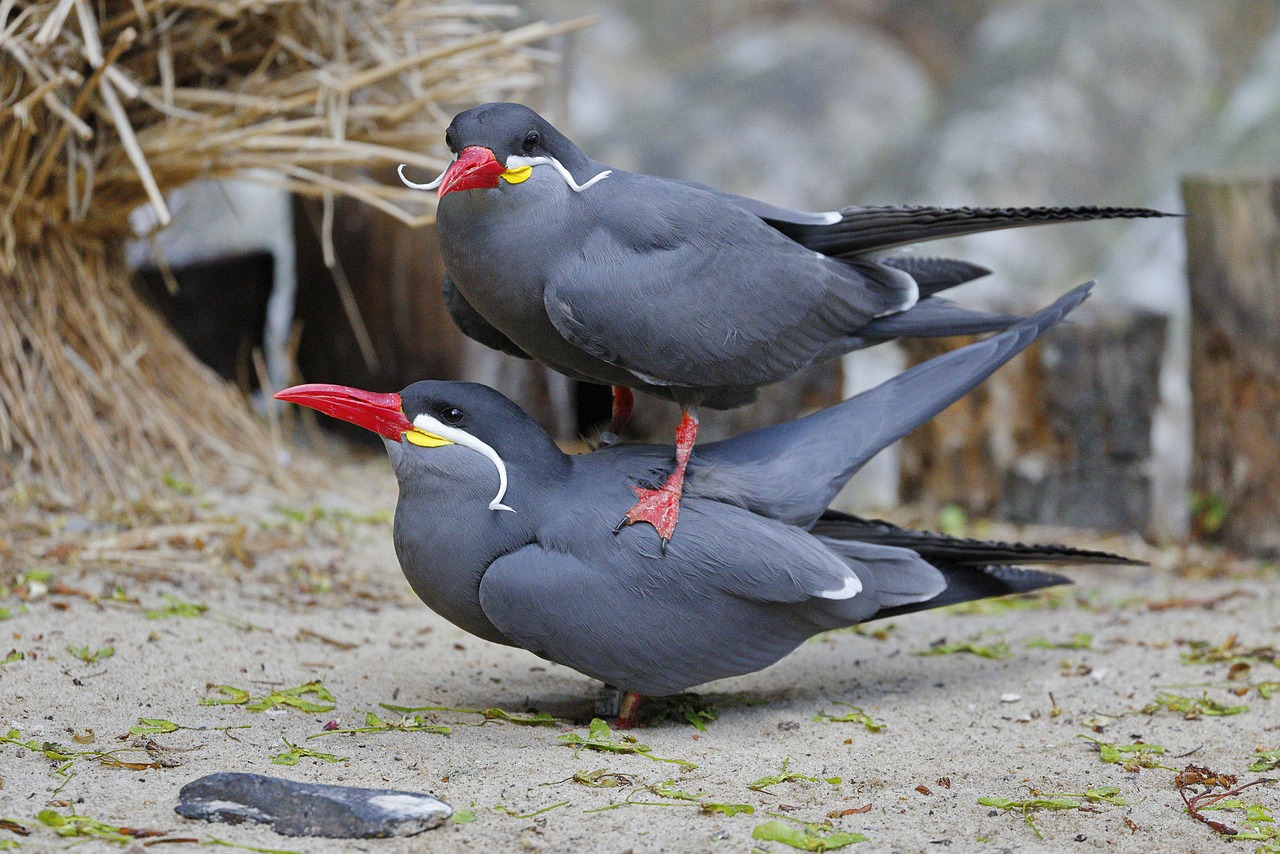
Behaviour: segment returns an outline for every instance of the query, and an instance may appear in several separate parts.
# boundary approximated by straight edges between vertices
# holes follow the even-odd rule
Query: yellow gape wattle
[[[403,435],[406,440],[412,444],[423,447],[440,447],[456,443],[433,434],[415,430],[413,431],[406,431]]]
[[[520,183],[528,179],[532,172],[532,166],[527,165],[513,169],[509,169],[503,172],[501,177],[509,183],[514,184]]]

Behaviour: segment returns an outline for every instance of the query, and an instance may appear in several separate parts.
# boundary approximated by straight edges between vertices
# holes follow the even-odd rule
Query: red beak
[[[399,441],[404,433],[415,429],[401,410],[402,402],[398,393],[375,393],[338,385],[322,384],[305,384],[282,390],[274,395],[275,399],[291,402],[308,407],[372,431],[387,438]]]
[[[492,151],[481,146],[470,146],[463,149],[446,170],[437,192],[438,199],[451,192],[464,190],[497,188],[500,177],[506,170],[503,164],[499,163]]]

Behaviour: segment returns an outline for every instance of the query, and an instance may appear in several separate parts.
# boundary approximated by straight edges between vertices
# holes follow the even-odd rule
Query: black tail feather
[[[921,300],[944,290],[990,275],[992,271],[985,267],[961,260],[935,257],[896,256],[882,259],[880,263],[893,267],[907,273],[916,281]]]
[[[947,588],[940,594],[930,600],[882,609],[875,614],[874,620],[976,600],[1014,594],[1026,593],[1053,586],[1072,584],[1071,580],[1063,576],[1038,570],[1004,565],[979,567],[970,565],[956,565],[936,564],[946,579]]]
[[[871,520],[828,509],[810,529],[814,535],[908,548],[940,568],[944,565],[956,567],[987,567],[1012,563],[1053,564],[1102,564],[1142,566],[1146,563],[1108,552],[1057,545],[1026,544],[958,538],[944,534],[903,528],[881,520]]]
[[[1157,218],[1175,215],[1145,208],[1101,207],[944,208],[921,206],[848,207],[840,212],[842,219],[832,224],[802,224],[787,222],[770,222],[780,231],[810,249],[834,257],[865,253],[925,241],[996,230],[1046,224],[1112,219]]]

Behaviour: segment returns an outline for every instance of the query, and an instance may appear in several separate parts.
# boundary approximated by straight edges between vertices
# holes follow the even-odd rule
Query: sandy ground
[[[1227,561],[1209,551],[1154,551],[1132,541],[1099,542],[1159,562],[1157,569],[1070,569],[1077,584],[1020,606],[929,612],[818,638],[766,672],[707,685],[692,707],[716,711],[704,734],[677,716],[630,733],[655,756],[683,760],[687,766],[629,753],[577,751],[559,740],[571,732],[585,737],[598,685],[569,670],[465,635],[418,603],[403,580],[390,545],[392,479],[376,461],[346,475],[364,491],[317,495],[314,504],[283,504],[266,493],[183,497],[141,513],[146,523],[132,530],[15,502],[0,529],[0,669],[0,734],[17,729],[13,741],[57,742],[81,755],[58,760],[12,742],[0,744],[0,815],[30,829],[25,837],[0,823],[0,849],[13,842],[23,850],[141,850],[145,842],[174,852],[217,839],[252,848],[297,851],[792,851],[786,844],[752,837],[771,820],[821,837],[844,831],[868,838],[848,851],[1012,850],[1253,851],[1262,842],[1230,842],[1187,814],[1174,775],[1190,762],[1252,782],[1256,748],[1280,749],[1280,696],[1263,699],[1254,685],[1280,680],[1280,577],[1274,568]],[[475,817],[409,839],[325,840],[284,838],[264,828],[190,822],[173,813],[183,783],[222,770],[252,771],[300,780],[429,792]],[[423,722],[448,725],[450,733],[387,731],[313,737],[331,721],[362,727],[366,711],[399,721],[383,704],[549,712],[559,720],[549,727],[518,726],[463,711],[423,712]],[[201,704],[226,684],[260,697],[315,681],[333,695],[333,711]],[[979,797],[1027,799],[1036,792],[1079,793],[1111,786],[1121,801],[1032,814],[1041,839],[1020,813],[979,804]],[[35,819],[43,809],[166,834],[121,842],[58,836]],[[1123,745],[1142,741],[1165,748],[1154,769],[1109,764],[1084,736]],[[1231,716],[1143,710],[1160,691],[1249,708]],[[970,653],[919,655],[937,642],[1006,645],[1010,657],[990,659]],[[273,764],[285,741],[342,759],[301,758],[294,766]],[[1280,785],[1264,785],[1239,796],[1280,813]],[[1236,635],[1237,646],[1188,664],[1191,640],[1219,647]],[[129,735],[143,717],[182,725],[174,732]],[[857,706],[885,729],[819,718],[850,712]],[[754,812],[728,815],[705,811],[701,803],[749,805]],[[1090,635],[1088,649],[1028,646],[1037,639],[1080,644]],[[1241,809],[1206,814],[1240,828]],[[750,788],[785,768],[795,779]],[[603,769],[592,787],[572,778]]]

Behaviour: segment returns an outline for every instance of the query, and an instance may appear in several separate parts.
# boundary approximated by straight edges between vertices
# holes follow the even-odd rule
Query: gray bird
[[[854,472],[876,453],[942,410],[1039,337],[1087,296],[1086,284],[1004,332],[921,364],[872,390],[810,416],[699,447],[689,463],[681,531],[663,556],[657,543],[633,528],[612,536],[609,522],[631,501],[628,488],[661,476],[669,453],[659,445],[620,445],[590,454],[565,455],[528,415],[493,389],[471,383],[418,382],[398,393],[378,394],[332,385],[303,385],[275,395],[362,426],[383,435],[400,487],[394,526],[395,550],[409,583],[426,604],[459,627],[488,641],[520,647],[632,693],[623,707],[625,724],[641,694],[668,695],[705,682],[758,670],[778,661],[813,634],[875,618],[1068,582],[1060,576],[1007,566],[1011,563],[1126,562],[1110,554],[1060,547],[981,542],[898,528],[829,510],[827,506]]]
[[[794,211],[694,184],[613,169],[593,160],[537,113],[521,105],[495,102],[456,115],[444,137],[457,158],[435,182],[409,185],[438,191],[437,230],[446,273],[443,285],[446,304],[462,332],[491,347],[542,362],[575,379],[614,385],[614,417],[606,437],[615,436],[632,412],[631,388],[675,400],[685,413],[677,432],[675,469],[657,489],[637,488],[638,501],[618,523],[650,522],[666,542],[677,522],[686,463],[697,434],[696,407],[730,408],[752,401],[759,386],[784,379],[815,362],[891,338],[945,336],[1002,330],[1017,318],[965,310],[936,296],[937,292],[990,272],[975,265],[947,259],[877,258],[872,253],[915,242],[1009,227],[1106,218],[1162,216],[1154,210],[1123,208],[946,209],[923,207],[855,207],[820,214]]]

